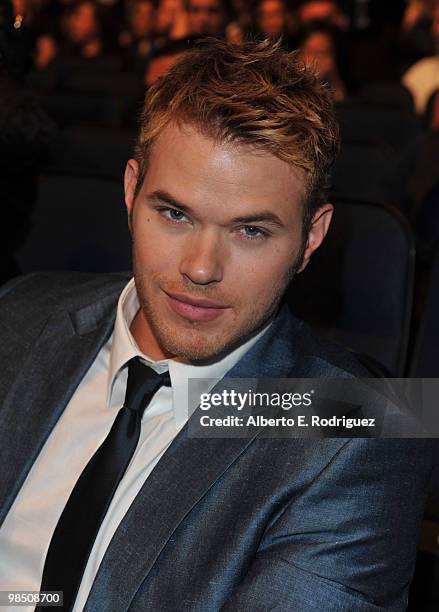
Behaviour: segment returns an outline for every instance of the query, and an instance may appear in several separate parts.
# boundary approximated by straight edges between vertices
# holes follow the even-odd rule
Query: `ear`
[[[131,232],[131,222],[134,206],[134,196],[136,189],[139,173],[139,166],[137,161],[133,159],[129,159],[127,163],[124,176],[124,182],[125,202],[128,214],[128,224]]]
[[[333,207],[330,203],[326,203],[317,210],[312,219],[311,228],[308,235],[307,244],[301,265],[298,272],[302,272],[307,265],[313,253],[321,244],[329,228],[333,212]]]

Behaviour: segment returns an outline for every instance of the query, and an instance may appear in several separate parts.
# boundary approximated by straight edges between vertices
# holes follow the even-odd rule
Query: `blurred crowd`
[[[148,86],[174,63],[185,49],[197,39],[205,36],[222,37],[238,43],[247,38],[280,38],[289,50],[299,49],[306,61],[314,63],[322,78],[331,83],[337,102],[355,93],[367,82],[401,80],[413,95],[416,112],[424,113],[432,94],[439,86],[439,2],[435,0],[339,0],[11,0],[14,34],[26,43],[30,65],[27,71],[28,82],[35,91],[45,93],[72,89],[71,82],[79,73],[135,76],[142,85]]]

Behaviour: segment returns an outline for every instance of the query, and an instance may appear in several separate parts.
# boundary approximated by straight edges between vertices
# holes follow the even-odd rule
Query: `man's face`
[[[257,19],[259,27],[263,35],[272,38],[277,38],[282,34],[286,26],[286,13],[284,5],[281,0],[264,0],[259,6]]]
[[[154,15],[154,8],[152,2],[146,1],[140,1],[135,4],[130,25],[132,31],[137,38],[145,37],[150,35],[152,30]]]
[[[173,357],[188,362],[212,358],[241,344],[273,317],[286,287],[297,267],[302,244],[302,205],[304,194],[304,178],[287,164],[268,153],[257,152],[248,146],[216,143],[189,126],[168,125],[157,138],[151,149],[147,174],[134,204],[138,167],[134,159],[128,162],[125,178],[126,201],[132,234],[134,275],[141,308],[132,324],[132,332],[141,349],[154,359]],[[318,247],[329,225],[332,207],[326,204],[315,217],[301,268],[305,266],[313,250]]]
[[[301,50],[301,54],[305,62],[315,68],[322,79],[327,78],[336,71],[335,54],[331,38],[326,33],[320,32],[315,32],[310,34],[303,44]]]
[[[221,0],[189,0],[188,5],[189,27],[191,33],[194,34],[209,36],[221,36],[224,27],[225,15]]]
[[[94,5],[90,2],[79,4],[75,11],[71,14],[67,22],[67,27],[70,39],[77,44],[81,44],[87,42],[97,34],[97,25]]]

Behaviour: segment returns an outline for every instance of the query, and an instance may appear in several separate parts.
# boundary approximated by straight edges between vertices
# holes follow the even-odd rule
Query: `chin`
[[[167,328],[161,327],[156,330],[156,336],[167,353],[181,358],[190,362],[201,362],[208,363],[217,361],[243,344],[252,336],[259,332],[261,326],[254,327],[254,320],[252,325],[237,329],[207,330],[202,330],[198,327],[190,330],[184,330],[179,333],[175,328]]]
[[[183,358],[189,361],[203,361],[214,360],[219,356],[229,351],[231,347],[236,343],[232,340],[226,341],[222,335],[221,339],[213,337],[208,333],[197,333],[195,330],[189,337],[185,334],[173,334],[173,337],[165,336],[159,337],[160,343],[167,353]]]

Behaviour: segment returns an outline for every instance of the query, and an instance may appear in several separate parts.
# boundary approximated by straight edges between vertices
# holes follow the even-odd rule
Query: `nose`
[[[214,230],[205,229],[191,234],[185,247],[180,266],[180,273],[193,283],[200,285],[206,285],[220,282],[223,277],[224,260],[225,254],[220,238]]]

